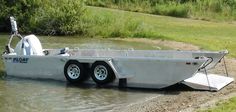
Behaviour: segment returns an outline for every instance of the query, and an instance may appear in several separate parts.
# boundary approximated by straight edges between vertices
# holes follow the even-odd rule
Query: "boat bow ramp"
[[[197,72],[194,76],[183,81],[182,83],[194,89],[200,90],[204,90],[217,91],[221,90],[221,89],[229,84],[234,81],[234,79],[230,77],[222,76],[224,75],[212,74],[198,73]]]

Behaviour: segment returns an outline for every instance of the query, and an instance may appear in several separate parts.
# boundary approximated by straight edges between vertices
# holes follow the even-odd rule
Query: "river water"
[[[73,112],[77,111],[82,112],[89,112],[94,111],[98,112],[109,111],[115,110],[142,100],[152,97],[156,96],[156,93],[152,91],[142,90],[129,89],[121,90],[117,88],[99,88],[94,85],[73,86],[65,82],[44,80],[35,80],[25,79],[12,77],[8,77],[4,80],[0,80],[0,111],[3,112],[11,111],[12,112],[24,112],[28,111],[41,112],[39,111],[46,112]]]
[[[23,78],[11,77],[7,76],[6,78],[0,80],[0,112],[28,112],[26,111],[35,112],[78,112],[92,112],[90,111],[100,112],[116,110],[133,104],[155,96],[156,97],[159,93],[152,90],[132,89],[105,88],[99,88],[94,85],[71,85],[66,82],[47,80],[21,79]],[[67,41],[67,39],[60,38],[61,41],[55,37],[52,37],[45,39],[42,36],[40,39],[46,48],[70,47],[71,48],[75,47],[82,48],[92,48],[105,49],[109,48],[114,49],[156,49],[160,47],[143,43],[131,42],[127,42],[118,40],[106,39],[89,38],[81,39],[74,41]],[[49,40],[51,39],[56,41]]]

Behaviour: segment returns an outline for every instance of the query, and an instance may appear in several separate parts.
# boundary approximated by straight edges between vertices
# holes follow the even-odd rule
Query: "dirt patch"
[[[221,90],[217,92],[202,91],[198,91],[189,89],[185,90],[174,90],[168,91],[170,90],[159,91],[166,95],[162,97],[155,97],[142,101],[131,104],[118,110],[113,111],[136,112],[178,112],[176,111],[187,112],[195,111],[198,109],[208,108],[214,106],[216,102],[220,100],[224,100],[234,96],[236,96],[236,83],[234,82],[232,83]],[[130,39],[124,38],[126,39],[121,39],[119,40],[129,41],[142,42],[159,45],[171,47],[171,48],[179,50],[199,50],[199,47],[193,45],[180,42],[166,41],[159,40],[141,39]],[[226,63],[228,70],[229,75],[232,77],[236,78],[236,59],[230,58],[226,58]],[[225,72],[223,65],[223,63],[219,63],[214,70],[210,71],[211,72],[219,74],[224,74]]]

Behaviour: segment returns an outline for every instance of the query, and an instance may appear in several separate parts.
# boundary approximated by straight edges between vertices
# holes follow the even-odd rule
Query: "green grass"
[[[236,57],[236,25],[234,22],[230,23],[226,22],[216,22],[197,20],[178,18],[163,16],[159,16],[140,13],[130,12],[117,10],[113,9],[93,7],[88,7],[87,20],[93,20],[90,28],[87,33],[94,36],[109,37],[132,37],[139,38],[139,37],[143,38],[162,39],[178,41],[189,43],[199,46],[203,49],[212,50],[218,50],[229,49],[231,57]]]
[[[222,101],[217,103],[216,106],[216,107],[204,110],[200,110],[197,112],[235,112],[236,110],[236,97],[234,97],[226,101]]]
[[[112,8],[136,12],[148,13],[160,15],[164,15],[176,17],[193,18],[209,20],[215,20],[219,21],[224,20],[228,21],[229,20],[235,20],[236,18],[235,8],[236,2],[235,0],[86,0],[85,3],[91,6],[95,6]]]

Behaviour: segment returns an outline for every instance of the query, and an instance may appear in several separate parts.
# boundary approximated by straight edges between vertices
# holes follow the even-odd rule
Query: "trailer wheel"
[[[86,72],[84,66],[80,63],[79,62],[74,60],[71,60],[67,62],[64,67],[64,74],[67,80],[71,83],[79,83],[83,82],[86,78],[87,76],[86,77]]]
[[[102,85],[107,84],[113,81],[114,81],[115,77],[115,75],[113,71],[109,65],[105,62],[99,61],[100,62],[96,62],[92,65],[91,69],[92,73],[91,72],[91,77],[98,85]]]

